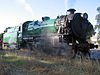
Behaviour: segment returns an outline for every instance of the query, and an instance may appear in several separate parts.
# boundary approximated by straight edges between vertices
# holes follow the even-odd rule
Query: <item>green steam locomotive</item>
[[[75,11],[75,9],[70,9],[67,11],[71,13],[67,15],[56,16],[58,17],[55,19],[49,19],[51,18],[47,16],[43,17],[42,16],[42,21],[28,21],[24,22],[21,26],[9,27],[5,29],[3,36],[3,49],[8,49],[8,48],[12,49],[27,48],[31,49],[32,51],[35,48],[40,48],[41,50],[41,45],[42,47],[44,46],[48,46],[46,45],[42,45],[45,40],[46,41],[51,40],[52,37],[53,41],[52,39],[53,42],[53,46],[55,46],[59,43],[60,43],[59,46],[64,43],[65,44],[71,45],[71,47],[75,50],[82,50],[86,49],[88,50],[95,47],[98,47],[93,44],[92,44],[88,41],[86,40],[90,39],[91,36],[95,33],[93,27],[93,26],[88,20],[88,14],[86,13],[74,13]],[[52,45],[50,42],[45,43],[48,44]],[[55,42],[56,40],[56,44]]]

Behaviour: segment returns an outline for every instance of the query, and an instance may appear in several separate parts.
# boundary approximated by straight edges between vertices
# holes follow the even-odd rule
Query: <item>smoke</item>
[[[75,5],[77,0],[65,0],[65,6],[67,9],[70,8],[74,8]]]
[[[16,0],[23,8],[31,14],[33,15],[33,10],[30,4],[26,2],[28,1],[25,0]]]
[[[37,46],[34,48],[32,48],[40,52],[41,52],[55,56],[58,56],[56,55],[61,56],[68,57],[69,58],[73,56],[72,50],[72,46],[71,48],[67,43],[61,42],[60,41],[59,36],[58,35],[54,33],[50,33],[42,31],[44,32],[41,33],[41,37],[38,38],[38,42],[34,44]]]

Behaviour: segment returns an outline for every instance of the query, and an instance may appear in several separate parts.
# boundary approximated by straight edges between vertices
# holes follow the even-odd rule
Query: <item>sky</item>
[[[65,15],[67,10],[70,8],[72,8],[76,9],[76,14],[77,12],[86,13],[84,12],[88,13],[89,18],[87,19],[94,25],[96,25],[96,22],[95,17],[98,13],[96,9],[98,8],[96,7],[100,7],[100,0],[0,0],[0,33],[2,33],[5,29],[6,27],[10,27],[20,25],[24,22],[27,21],[37,20],[41,20],[41,17],[46,16],[48,16],[52,18],[56,18],[56,16],[61,15]]]

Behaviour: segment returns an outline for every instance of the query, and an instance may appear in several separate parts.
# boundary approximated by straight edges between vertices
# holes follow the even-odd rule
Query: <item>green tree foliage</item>
[[[100,7],[98,7],[97,10],[99,13],[99,14],[96,15],[96,17],[97,23],[96,28],[100,28]]]
[[[98,14],[96,15],[96,19],[97,23],[95,27],[95,29],[98,29],[98,34],[97,38],[99,45],[100,43],[100,7],[97,8]]]

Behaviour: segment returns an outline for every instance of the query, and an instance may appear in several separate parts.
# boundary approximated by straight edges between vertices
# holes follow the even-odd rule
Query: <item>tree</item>
[[[100,26],[100,7],[98,7],[97,10],[99,13],[99,14],[96,15],[97,24],[99,27],[100,28],[99,24]]]
[[[97,10],[99,14],[96,15],[96,19],[97,23],[95,27],[95,29],[98,29],[98,33],[97,40],[100,45],[100,7],[98,7]]]

